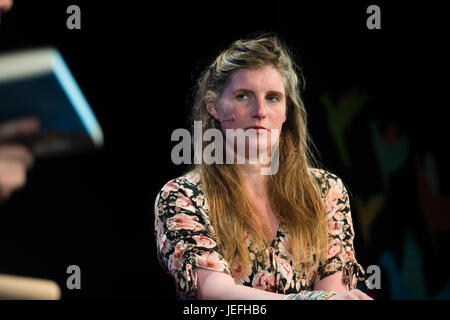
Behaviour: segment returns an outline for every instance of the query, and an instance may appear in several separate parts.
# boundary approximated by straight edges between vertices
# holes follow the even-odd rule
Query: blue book
[[[0,54],[0,122],[31,116],[37,117],[40,122],[40,132],[32,136],[17,137],[14,142],[20,142],[29,146],[36,156],[45,156],[49,155],[103,147],[103,132],[91,108],[59,51],[54,48],[38,48]]]

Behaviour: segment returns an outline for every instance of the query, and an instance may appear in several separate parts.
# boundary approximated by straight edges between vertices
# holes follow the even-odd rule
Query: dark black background
[[[440,150],[441,168],[448,159],[448,124],[443,112],[447,106],[448,68],[447,30],[445,10],[436,3],[398,3],[354,1],[193,2],[167,2],[55,1],[17,1],[10,12],[2,16],[0,28],[0,51],[52,44],[60,50],[91,105],[104,131],[106,147],[99,152],[39,160],[28,176],[28,184],[0,207],[0,272],[54,279],[63,290],[63,299],[130,298],[170,299],[175,297],[174,287],[157,263],[153,232],[153,207],[155,196],[165,182],[179,175],[185,168],[172,164],[169,153],[174,145],[170,140],[172,130],[186,126],[195,76],[216,53],[236,39],[257,31],[274,31],[296,51],[306,78],[304,97],[309,115],[309,129],[326,166],[351,184],[353,193],[369,193],[380,188],[381,181],[374,173],[377,165],[367,164],[373,154],[355,151],[358,168],[366,168],[365,174],[357,177],[340,164],[325,122],[324,110],[319,104],[319,94],[326,92],[336,99],[342,92],[352,89],[368,92],[371,98],[361,117],[377,119],[381,125],[393,119],[400,123],[400,131],[410,134],[415,150]],[[82,290],[66,290],[66,267],[79,264],[82,272]],[[382,30],[368,30],[366,7],[371,4],[379,4],[382,14]],[[66,9],[72,3],[81,7],[81,30],[68,30]],[[364,252],[358,232],[358,222],[355,218],[357,256],[363,265],[372,264],[371,253]],[[349,138],[355,148],[366,144],[368,137],[363,135]],[[442,192],[449,193],[448,181],[442,181]]]

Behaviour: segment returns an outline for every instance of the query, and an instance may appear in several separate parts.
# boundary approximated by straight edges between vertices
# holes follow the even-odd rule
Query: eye
[[[241,93],[236,95],[236,99],[239,101],[244,101],[248,99],[248,94],[244,93]]]
[[[277,102],[281,101],[281,98],[279,96],[275,95],[270,95],[266,98],[271,102]]]

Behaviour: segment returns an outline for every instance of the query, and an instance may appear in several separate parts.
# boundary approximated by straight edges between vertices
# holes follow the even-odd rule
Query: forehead
[[[232,92],[239,89],[245,89],[255,91],[278,91],[282,93],[284,92],[284,85],[283,78],[278,70],[271,66],[266,66],[261,68],[255,69],[242,69],[237,71],[232,75],[228,86],[226,91]]]

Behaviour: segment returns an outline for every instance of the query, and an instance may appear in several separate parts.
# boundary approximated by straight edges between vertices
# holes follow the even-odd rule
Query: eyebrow
[[[254,93],[254,91],[249,89],[241,88],[239,88],[237,89],[233,91],[232,90],[232,94],[234,94],[239,91]],[[274,94],[278,95],[282,97],[284,97],[284,94],[280,92],[275,90],[270,90],[272,91],[268,91],[267,94]]]

